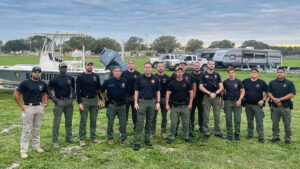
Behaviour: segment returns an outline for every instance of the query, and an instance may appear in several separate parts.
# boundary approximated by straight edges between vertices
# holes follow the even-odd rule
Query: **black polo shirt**
[[[107,96],[109,100],[122,101],[124,101],[126,96],[127,85],[127,81],[126,79],[121,77],[119,80],[114,77],[113,77],[109,79],[104,81],[103,86],[102,84],[101,90],[102,94],[106,89],[107,91]]]
[[[162,75],[154,74],[158,77],[160,84],[161,88],[160,93],[162,98],[166,96],[166,92],[168,87],[168,83],[170,82],[170,77],[167,75],[166,74]]]
[[[168,91],[170,91],[172,92],[170,98],[173,102],[173,103],[177,103],[188,102],[189,100],[189,91],[193,90],[192,84],[189,82],[185,80],[180,81],[174,80],[173,80],[169,83],[168,87]]]
[[[161,88],[158,77],[152,74],[151,75],[150,77],[146,77],[144,73],[143,75],[139,76],[136,81],[134,88],[137,91],[139,91],[139,98],[142,98],[148,100],[152,99],[156,97],[156,92],[161,90]]]
[[[296,95],[296,90],[293,82],[289,80],[285,79],[282,81],[278,81],[280,80],[276,79],[272,81],[271,81],[268,86],[267,88],[267,92],[272,93],[272,95],[276,98],[280,98],[286,96],[286,95],[291,93],[295,95]]]
[[[127,70],[123,72],[122,73],[121,77],[125,78],[127,80],[128,86],[128,95],[134,95],[134,86],[137,78],[141,75],[138,71],[130,72]]]
[[[82,101],[81,97],[92,98],[96,97],[97,93],[98,92],[96,91],[101,89],[101,85],[99,76],[98,75],[94,73],[90,74],[83,73],[78,76],[77,75],[76,84],[76,90],[77,100],[78,104],[82,102]]]
[[[18,87],[17,86],[16,90],[23,94],[23,99],[24,103],[37,103],[42,102],[42,95],[43,93],[47,93],[47,86],[45,82],[40,80],[38,81],[33,81],[31,78],[20,83]]]
[[[266,92],[267,88],[267,86],[266,82],[260,79],[255,80],[257,81],[252,81],[251,78],[247,78],[249,79],[244,79],[242,83],[243,83],[245,90],[245,99],[246,103],[253,104],[258,104],[259,101],[263,99],[263,92]]]
[[[211,74],[210,75],[207,71],[203,73],[202,74],[200,80],[200,84],[203,84],[204,88],[209,91],[214,93],[220,88],[219,83],[222,83],[221,77],[220,77],[219,73],[215,72],[215,71]]]
[[[199,87],[200,83],[200,79],[203,73],[202,72],[197,74],[198,73],[192,72],[191,75],[192,73],[193,80],[196,84],[196,89],[197,87],[196,94],[196,98],[202,98],[204,94],[200,89]]]
[[[73,77],[69,75],[61,75],[61,74],[56,76],[52,79],[51,79],[48,85],[50,87],[54,89],[56,99],[57,98],[69,98],[71,94],[71,89],[75,87],[75,81]]]
[[[239,79],[236,78],[233,80],[228,79],[223,82],[224,87],[225,91],[225,93],[223,97],[224,100],[228,100],[235,101],[239,99],[240,95],[240,89],[243,89],[244,87],[242,83]]]

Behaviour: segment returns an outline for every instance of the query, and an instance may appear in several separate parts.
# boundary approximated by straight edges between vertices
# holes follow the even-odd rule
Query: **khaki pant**
[[[42,122],[42,118],[44,114],[44,107],[41,105],[37,106],[27,106],[28,108],[23,112],[22,113],[22,119],[23,129],[21,139],[20,152],[28,152],[29,141],[31,132],[31,128],[32,130],[32,147],[35,148],[40,147],[40,129]]]

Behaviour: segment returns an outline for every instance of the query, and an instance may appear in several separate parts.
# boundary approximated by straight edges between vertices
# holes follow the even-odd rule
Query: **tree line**
[[[191,53],[200,48],[203,48],[203,41],[198,39],[190,39],[185,46],[181,45],[174,36],[160,36],[152,43],[148,45],[144,43],[143,39],[139,37],[131,37],[126,41],[125,46],[125,51],[134,51],[137,57],[140,51],[145,50],[155,50],[159,53],[173,53],[174,49],[179,48]],[[82,49],[83,44],[86,50],[90,50],[98,54],[102,52],[106,47],[113,50],[120,51],[122,46],[115,40],[111,38],[107,37],[96,39],[92,36],[78,37],[72,37],[67,41],[64,42],[63,48],[63,52],[67,52],[72,51],[76,49]],[[2,52],[21,51],[27,51],[40,52],[42,48],[45,38],[44,36],[35,35],[26,39],[8,40],[4,45],[0,40],[0,47]],[[263,42],[258,41],[254,40],[248,40],[243,42],[241,48],[249,47],[253,47],[256,49],[277,49],[281,51],[283,55],[295,55],[300,54],[300,47],[277,47],[271,46]],[[210,44],[209,48],[233,48],[235,45],[235,43],[225,39],[221,41],[215,41]],[[50,39],[47,40],[50,41]]]

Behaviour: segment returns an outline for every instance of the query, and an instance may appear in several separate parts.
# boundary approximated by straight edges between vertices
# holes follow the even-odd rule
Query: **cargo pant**
[[[98,114],[98,99],[96,98],[82,98],[82,103],[84,107],[84,109],[82,112],[80,109],[80,120],[79,133],[80,141],[85,141],[87,132],[86,131],[86,127],[88,115],[89,111],[90,113],[90,134],[91,140],[95,140],[96,138],[96,122]]]
[[[236,101],[226,100],[224,102],[224,111],[226,119],[226,122],[227,136],[231,136],[231,138],[233,133],[232,130],[232,112],[234,116],[234,120],[235,134],[238,135],[239,135],[240,131],[241,120],[242,106],[237,107],[236,105]]]
[[[208,95],[204,95],[202,103],[203,109],[203,131],[204,135],[210,135],[209,127],[210,109],[211,105],[213,107],[214,123],[214,134],[217,135],[221,134],[220,123],[220,114],[221,108],[220,97],[217,97],[213,99],[210,99]]]
[[[280,107],[271,107],[271,118],[273,123],[272,128],[273,134],[273,138],[280,138],[280,132],[279,125],[281,116],[284,124],[285,136],[285,140],[287,141],[291,141],[292,130],[291,129],[291,110],[290,108],[286,108],[282,106],[278,106]]]
[[[109,107],[108,105],[107,110],[106,115],[108,119],[107,128],[108,140],[113,140],[114,135],[114,131],[113,126],[115,117],[118,116],[119,120],[119,129],[121,136],[121,141],[123,141],[127,139],[126,126],[126,108],[125,104],[119,106],[115,104],[109,104]]]
[[[126,96],[126,123],[128,122],[129,110],[130,106],[131,107],[132,113],[132,119],[134,127],[134,129],[136,128],[137,114],[137,112],[135,108],[134,107],[134,96],[132,95],[130,96]]]
[[[65,131],[66,135],[65,136],[66,141],[71,141],[72,137],[72,126],[73,108],[73,99],[68,99],[66,100],[59,100],[59,102],[54,105],[53,111],[54,115],[52,131],[52,141],[53,143],[57,143],[58,141],[60,125],[61,121],[62,113],[64,113],[65,119]]]
[[[194,130],[195,126],[194,121],[195,121],[195,117],[196,107],[198,111],[198,119],[199,131],[203,131],[203,112],[202,103],[203,97],[196,96],[194,100],[193,99],[192,107],[190,115],[190,120],[189,131],[191,134]]]
[[[167,121],[167,113],[168,111],[166,109],[166,102],[165,98],[161,98],[160,103],[161,112],[162,116],[161,127],[161,133],[166,133]],[[155,135],[156,129],[157,119],[158,111],[155,110],[154,116],[152,121],[151,128],[151,134]]]
[[[26,110],[22,112],[22,120],[23,128],[22,132],[20,148],[20,152],[28,152],[29,142],[30,137],[31,133],[31,128],[32,130],[32,146],[33,148],[37,148],[40,147],[40,129],[42,122],[42,118],[44,114],[44,107],[41,105],[37,106],[27,106]]]
[[[137,119],[135,132],[135,136],[134,140],[135,144],[140,144],[140,140],[143,132],[143,128],[145,128],[145,137],[144,141],[150,141],[150,139],[151,125],[155,110],[155,103],[156,103],[155,99],[150,100],[138,99],[139,110],[137,112]],[[144,124],[145,119],[146,117],[146,123],[144,127]]]
[[[254,128],[254,118],[255,116],[256,124],[256,130],[259,138],[264,138],[264,129],[263,120],[265,116],[264,113],[263,108],[258,105],[256,105],[246,104],[245,110],[246,112],[247,117],[248,129],[247,127],[248,136],[253,136]]]
[[[169,135],[169,139],[172,140],[175,138],[175,135],[177,131],[179,118],[181,118],[182,123],[182,127],[183,137],[185,139],[189,139],[189,125],[190,111],[186,105],[178,106],[175,107],[174,104],[171,109],[170,115],[171,117],[171,122]]]

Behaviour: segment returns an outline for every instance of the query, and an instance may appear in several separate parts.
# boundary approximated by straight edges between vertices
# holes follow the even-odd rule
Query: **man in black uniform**
[[[185,80],[191,83],[193,88],[193,93],[195,94],[197,89],[196,84],[193,77],[191,73],[187,73],[186,71],[187,67],[187,63],[185,61],[181,61],[179,67],[183,69],[183,80]],[[176,80],[176,73],[173,73],[170,79],[170,81]],[[193,133],[191,132],[189,133],[190,137],[195,137]],[[177,120],[179,120],[177,126],[177,130],[175,131],[178,131],[179,123],[180,123],[180,119]],[[176,132],[175,137],[177,136],[178,132]]]
[[[40,146],[40,129],[42,122],[42,118],[44,114],[44,108],[48,107],[47,87],[46,83],[40,80],[41,72],[41,68],[37,66],[32,68],[31,79],[23,81],[16,89],[14,93],[14,98],[22,110],[22,117],[23,129],[21,138],[20,151],[20,155],[23,160],[29,156],[27,155],[29,143],[31,131],[32,128],[32,146],[35,151],[39,153],[45,152]],[[24,94],[23,95],[24,104],[23,105],[20,99],[20,94]],[[42,97],[44,101],[44,104],[42,104]]]
[[[212,106],[213,107],[214,119],[214,132],[215,136],[225,139],[225,138],[221,132],[220,125],[220,118],[221,106],[220,97],[223,90],[223,84],[220,75],[216,72],[214,70],[215,66],[215,62],[213,60],[209,60],[208,63],[208,70],[202,74],[200,81],[200,90],[205,94],[203,98],[202,104],[203,108],[203,131],[204,135],[203,137],[204,139],[208,139],[210,135],[209,128],[210,107]]]
[[[76,90],[77,100],[80,112],[80,125],[79,129],[80,145],[82,147],[86,145],[85,141],[86,137],[86,126],[88,114],[89,111],[90,113],[90,131],[91,143],[100,144],[101,142],[102,141],[96,139],[96,123],[98,112],[99,107],[101,108],[103,104],[102,100],[104,100],[104,96],[100,93],[101,86],[100,81],[100,79],[98,75],[92,72],[94,65],[92,61],[87,61],[85,67],[85,72],[79,75],[76,80]],[[100,100],[98,104],[97,94],[98,95]]]
[[[232,140],[232,112],[234,116],[235,137],[235,140],[240,140],[239,134],[240,134],[241,115],[242,111],[242,105],[241,105],[243,97],[244,97],[245,93],[244,87],[241,81],[235,77],[235,69],[232,67],[228,67],[228,72],[229,78],[223,82],[224,87],[223,96],[224,104],[222,100],[222,106],[224,109],[226,120],[226,124],[227,134],[228,140]]]
[[[158,77],[161,87],[160,93],[161,95],[161,100],[160,104],[162,117],[161,126],[161,135],[163,138],[167,138],[166,130],[167,124],[167,116],[166,103],[165,97],[168,86],[169,80],[170,79],[169,76],[164,73],[164,65],[161,61],[157,66],[158,73],[156,74],[154,74]],[[151,129],[151,133],[150,138],[152,138],[155,134],[156,129],[157,117],[158,111],[155,111],[155,113],[152,122]]]
[[[73,105],[73,98],[75,98],[75,81],[73,77],[69,75],[65,74],[67,73],[67,64],[62,62],[59,66],[59,68],[60,74],[54,78],[50,80],[48,87],[48,94],[51,99],[54,103],[54,106],[53,110],[54,116],[52,130],[52,141],[54,149],[59,147],[58,141],[59,131],[62,113],[64,113],[65,117],[65,121],[66,141],[72,143],[75,141],[72,138],[72,127]],[[55,97],[52,94],[52,89],[54,89]]]
[[[247,130],[248,134],[247,135],[247,139],[251,139],[253,137],[254,123],[254,118],[255,116],[256,124],[256,128],[259,142],[264,143],[264,131],[263,120],[265,116],[264,114],[263,107],[264,107],[267,96],[266,92],[267,86],[266,82],[260,79],[258,79],[258,69],[256,68],[252,68],[250,78],[243,80],[243,84],[245,89],[245,109],[247,117],[248,126]],[[265,96],[264,94],[265,91]]]
[[[129,107],[131,107],[132,113],[132,119],[134,127],[134,129],[136,128],[137,112],[135,108],[134,107],[134,85],[136,81],[137,77],[141,75],[138,71],[135,70],[135,61],[132,59],[131,58],[128,62],[128,70],[124,71],[121,76],[122,77],[126,79],[128,84],[128,92],[126,96],[126,122],[128,121],[129,109]]]
[[[200,90],[199,85],[200,87],[200,78],[202,74],[202,73],[200,70],[200,64],[199,62],[195,62],[194,65],[194,72],[192,72],[192,76],[196,85],[196,91],[192,106],[190,117],[190,128],[189,126],[190,131],[188,132],[192,133],[193,132],[195,127],[194,123],[195,119],[195,111],[197,107],[198,113],[198,118],[199,132],[202,133],[203,133],[203,113],[202,104],[204,93]]]
[[[271,111],[271,117],[273,124],[272,129],[273,133],[273,137],[270,142],[274,143],[281,140],[280,139],[279,133],[280,134],[279,124],[281,116],[284,124],[285,136],[285,141],[286,145],[291,143],[291,138],[292,132],[290,124],[291,124],[291,111],[293,108],[293,103],[291,100],[296,94],[296,92],[295,87],[293,82],[285,78],[285,72],[284,68],[280,67],[277,70],[277,79],[274,80],[269,83],[267,90],[268,97],[270,98],[269,103]]]
[[[115,67],[113,71],[113,77],[105,81],[101,89],[101,92],[103,96],[106,89],[107,91],[107,95],[108,99],[106,101],[107,112],[106,114],[108,119],[107,130],[108,138],[108,142],[109,146],[114,144],[113,135],[114,137],[114,132],[113,127],[115,116],[118,116],[119,120],[119,130],[121,134],[121,140],[123,144],[129,144],[131,143],[125,139],[127,139],[126,126],[126,111],[125,102],[127,86],[127,82],[126,79],[120,77],[121,75],[121,68],[119,67]]]
[[[145,133],[145,144],[148,146],[152,146],[151,142],[150,141],[151,125],[155,110],[158,110],[160,106],[160,92],[161,88],[160,85],[159,80],[156,76],[151,73],[152,71],[152,67],[151,63],[148,62],[144,64],[144,74],[138,77],[134,87],[135,91],[134,99],[135,101],[135,107],[137,111],[137,121],[135,133],[135,141],[134,139],[135,144],[133,149],[135,150],[139,150],[140,148],[140,140],[143,132],[145,115],[146,116]]]
[[[189,138],[189,125],[190,109],[192,108],[193,96],[193,90],[191,83],[186,80],[183,80],[182,75],[183,77],[183,70],[180,66],[176,71],[176,80],[174,80],[169,83],[167,92],[166,97],[166,109],[169,110],[170,108],[169,102],[170,100],[170,95],[172,99],[172,106],[170,116],[171,114],[171,123],[169,137],[167,143],[170,144],[172,143],[175,137],[176,132],[178,125],[179,118],[181,117],[182,123],[182,125],[183,137],[186,142],[192,142]]]

